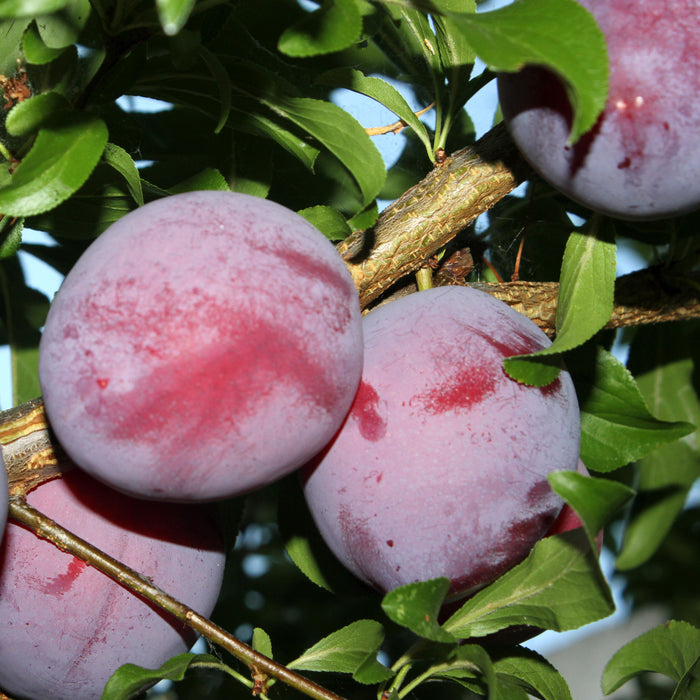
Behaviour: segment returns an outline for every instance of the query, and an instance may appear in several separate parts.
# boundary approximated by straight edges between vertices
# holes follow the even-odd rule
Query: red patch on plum
[[[65,573],[56,576],[46,581],[42,582],[41,589],[44,592],[51,595],[59,596],[65,593],[69,590],[86,567],[86,563],[78,558],[73,556],[67,567]]]
[[[497,381],[488,365],[482,366],[471,366],[460,371],[443,383],[433,386],[429,390],[416,395],[410,400],[410,405],[414,405],[414,400],[424,412],[433,415],[450,411],[467,410],[472,408],[494,393]]]
[[[326,377],[322,364],[313,360],[289,330],[283,326],[258,320],[253,328],[239,328],[241,339],[238,343],[215,347],[207,352],[201,352],[189,362],[182,359],[169,365],[161,366],[143,381],[143,387],[100,402],[100,408],[109,410],[100,414],[109,422],[109,435],[121,439],[131,439],[134,434],[157,434],[167,429],[171,421],[176,420],[178,424],[176,431],[184,439],[196,440],[197,435],[207,424],[218,423],[218,429],[235,430],[240,419],[252,415],[260,401],[265,401],[270,387],[282,383],[293,386],[299,393],[301,401],[308,401],[307,412],[311,407],[330,412],[338,398],[338,388]],[[168,447],[173,451],[181,451],[180,441],[173,440]],[[180,422],[180,416],[188,416],[188,422]]]
[[[385,408],[380,402],[380,398],[376,390],[365,381],[361,382],[351,410],[351,415],[356,422],[361,435],[368,441],[376,442],[385,436],[387,428],[387,418],[380,413],[380,408]],[[381,481],[381,475],[377,478],[377,482]]]

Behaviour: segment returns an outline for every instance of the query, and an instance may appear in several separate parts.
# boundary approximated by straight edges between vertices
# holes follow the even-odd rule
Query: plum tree
[[[0,685],[9,694],[36,699],[75,700],[98,698],[108,678],[121,665],[128,662],[157,667],[173,655],[185,651],[195,640],[192,631],[76,557],[61,550],[15,523],[8,524],[0,551],[0,622],[3,632],[0,641]],[[211,614],[222,584],[225,557],[221,532],[208,507],[194,504],[151,503],[119,494],[76,468],[60,478],[43,484],[29,494],[27,501],[75,533],[148,577],[202,614]]]
[[[347,420],[329,447],[303,470],[304,491],[311,513],[324,539],[342,562],[359,577],[384,592],[404,584],[444,576],[452,580],[451,594],[460,596],[492,580],[525,557],[535,542],[549,530],[564,502],[551,490],[546,477],[552,470],[577,468],[580,422],[576,395],[569,375],[563,371],[553,383],[539,388],[517,383],[504,372],[503,358],[548,347],[550,341],[531,321],[495,298],[471,288],[434,288],[400,299],[369,313],[364,319],[365,361],[362,380]]]
[[[536,170],[556,188],[592,209],[620,218],[643,219],[675,216],[700,206],[700,188],[687,183],[697,183],[700,175],[700,104],[697,99],[700,92],[700,17],[695,3],[679,0],[660,3],[650,0],[579,0],[581,4],[592,12],[606,38],[610,64],[609,95],[604,109],[593,128],[574,144],[568,143],[573,112],[565,87],[552,72],[532,65],[518,72],[499,75],[498,88],[503,115],[515,142]]]
[[[351,403],[361,375],[362,339],[358,296],[348,270],[330,241],[302,217],[275,202],[231,192],[200,191],[170,197],[147,204],[121,219],[91,244],[66,278],[50,309],[40,345],[39,375],[46,411],[60,443],[78,465],[121,491],[141,496],[175,500],[202,500],[238,495],[277,479],[306,462],[326,444],[340,425]]]

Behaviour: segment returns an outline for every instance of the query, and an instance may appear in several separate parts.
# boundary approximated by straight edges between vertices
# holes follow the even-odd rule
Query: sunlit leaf
[[[504,366],[509,375],[522,382],[531,383],[534,362],[540,358],[565,352],[581,345],[595,335],[608,321],[612,312],[616,271],[616,246],[610,227],[596,225],[594,230],[585,232],[574,232],[569,236],[563,259],[557,300],[556,321],[556,336],[552,345],[534,354],[504,359]],[[543,377],[549,376],[541,369]]]
[[[57,112],[69,109],[69,103],[63,95],[52,91],[35,95],[16,104],[8,113],[5,125],[9,134],[16,136],[22,136],[31,133],[47,123]]]
[[[567,501],[571,505],[582,520],[592,546],[598,534],[603,527],[634,495],[634,490],[619,482],[606,479],[592,477],[573,471],[558,471],[550,474],[548,479],[554,491]]]
[[[195,0],[156,0],[156,6],[161,25],[165,34],[171,36],[177,34],[184,26],[195,4]]]
[[[312,671],[329,671],[353,674],[361,668],[367,669],[366,663],[368,659],[376,659],[376,655],[384,638],[384,630],[381,624],[373,620],[358,620],[327,636],[314,645],[298,658],[286,665],[289,669]],[[385,678],[391,677],[392,673],[386,668]]]
[[[191,668],[209,668],[223,670],[227,668],[217,657],[207,654],[200,654],[184,653],[170,659],[157,669],[148,669],[132,664],[124,664],[109,678],[100,700],[129,700],[134,697],[160,680],[181,681]]]
[[[359,39],[362,28],[362,19],[360,11],[355,0],[327,0],[317,9],[283,32],[278,43],[278,49],[289,56],[300,57],[314,56],[342,50],[350,46]]]
[[[50,210],[75,193],[86,180],[99,161],[107,141],[107,128],[102,120],[91,115],[70,112],[58,116],[50,125],[40,130],[32,149],[15,171],[9,185],[0,190],[0,211],[9,216],[29,216]]]
[[[455,643],[457,638],[443,629],[438,623],[438,614],[443,603],[450,586],[450,579],[442,578],[428,581],[408,584],[394,589],[386,594],[382,602],[382,608],[390,619],[398,624],[408,628],[418,636],[438,642]]]
[[[584,398],[581,407],[582,434],[580,456],[584,463],[593,470],[605,472],[621,467],[652,452],[659,447],[686,435],[694,430],[694,425],[680,421],[663,421],[652,415],[633,377],[623,364],[610,353],[600,348],[595,363],[588,377],[580,376],[582,394]],[[590,382],[584,389],[583,382]]]
[[[323,233],[329,240],[342,240],[352,232],[344,216],[338,211],[331,207],[318,205],[301,210],[298,213]]]
[[[677,691],[682,691],[682,686],[700,678],[700,630],[686,622],[672,620],[643,634],[627,644],[612,657],[605,668],[602,678],[603,692],[608,695],[636,676],[646,672],[655,672],[665,675],[677,683]],[[674,693],[673,698],[688,700],[698,695]]]
[[[586,535],[580,529],[544,538],[537,543],[527,558],[484,589],[478,592],[444,623],[444,629],[459,638],[481,637],[511,626],[524,624],[559,631],[574,629],[612,614],[614,607],[610,592],[598,565],[597,555],[591,547]]]

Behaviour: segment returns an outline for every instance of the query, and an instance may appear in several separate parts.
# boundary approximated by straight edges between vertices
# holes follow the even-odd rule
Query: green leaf
[[[605,694],[610,694],[633,678],[645,672],[653,672],[662,674],[677,682],[677,691],[683,685],[691,681],[690,675],[697,681],[700,676],[700,630],[686,622],[672,620],[645,633],[627,644],[612,657],[604,670],[602,678],[602,687]],[[673,693],[674,698],[691,700],[691,696]]]
[[[35,95],[16,104],[7,114],[6,126],[8,133],[14,136],[23,136],[29,134],[43,126],[59,112],[69,109],[69,103],[64,96],[52,91]]]
[[[171,194],[202,190],[211,190],[230,191],[229,185],[224,177],[219,171],[214,168],[207,168],[189,178],[168,189]]]
[[[562,368],[562,363],[560,357],[537,354],[533,355],[517,355],[503,359],[504,368],[508,375],[517,381],[530,386],[546,386],[557,378]]]
[[[556,325],[556,340],[546,352],[562,352],[581,345],[595,335],[608,321],[613,310],[616,269],[616,245],[611,227],[603,226],[587,232],[573,232],[570,236],[564,253],[557,304]]]
[[[286,666],[291,669],[311,671],[321,671],[347,673],[353,674],[364,666],[369,658],[375,659],[379,648],[384,638],[384,630],[381,624],[373,620],[363,619],[354,622],[327,636],[311,647],[299,657]]]
[[[121,147],[112,143],[107,143],[103,155],[104,162],[122,175],[135,202],[139,206],[144,205],[144,197],[140,175],[134,161],[128,153]]]
[[[327,206],[318,205],[298,211],[298,213],[323,233],[329,240],[342,240],[352,232],[344,216],[334,208]]]
[[[5,15],[5,7],[4,3],[0,3],[0,35],[3,39],[0,42],[0,73],[7,75],[12,75],[18,70],[18,61],[22,56],[21,46],[26,28],[32,22],[31,18],[19,19],[11,14],[8,19],[2,19]]]
[[[549,474],[548,479],[554,491],[567,501],[580,517],[586,529],[592,548],[599,533],[603,527],[634,495],[634,490],[623,484],[612,480],[587,476],[574,471],[559,471]]]
[[[12,19],[17,18],[32,18],[37,16],[56,12],[71,4],[74,0],[3,0],[0,3],[0,17]]]
[[[46,46],[52,49],[63,49],[77,42],[83,29],[87,22],[91,11],[90,0],[72,0],[58,10],[38,18],[36,25],[41,39]]]
[[[544,66],[556,72],[564,79],[575,114],[571,137],[574,141],[592,127],[606,102],[608,86],[608,64],[605,38],[590,12],[574,0],[519,0],[494,11],[466,15],[456,14],[452,17],[480,58],[494,71],[515,71],[530,63]]]
[[[270,637],[263,629],[256,627],[253,631],[252,642],[251,644],[253,649],[259,652],[270,659],[274,658],[273,656],[272,645]]]
[[[78,192],[54,209],[29,219],[27,226],[40,230],[49,231],[55,237],[61,240],[62,248],[68,240],[83,240],[95,238],[113,223],[127,213],[135,208],[134,199],[127,187],[123,177],[115,175],[115,170],[101,161],[88,180]],[[168,193],[163,191],[160,196]]]
[[[4,220],[0,223],[0,227],[5,229],[0,234],[0,259],[11,257],[16,254],[22,242],[22,233],[24,226],[24,219],[20,218],[13,223],[8,225]]]
[[[504,366],[509,375],[520,382],[531,383],[532,363],[539,358],[559,354],[580,346],[605,326],[612,314],[616,271],[616,247],[612,230],[609,226],[601,226],[597,216],[593,221],[593,230],[586,232],[573,232],[569,237],[564,254],[560,278],[556,315],[556,337],[551,346],[533,354],[508,358],[504,362]]]
[[[457,638],[443,629],[438,623],[438,614],[450,587],[450,581],[446,578],[439,578],[433,580],[408,584],[394,589],[386,594],[382,602],[382,608],[390,619],[400,625],[406,627],[419,636],[436,642],[453,643],[458,642]]]
[[[218,121],[214,129],[214,133],[220,133],[227,121],[231,112],[232,104],[232,96],[231,81],[225,67],[216,55],[204,47],[199,47],[200,55],[211,75],[216,83],[219,93],[220,111]]]
[[[320,7],[283,32],[278,42],[278,50],[287,55],[300,58],[340,51],[353,45],[360,37],[362,29],[362,18],[360,10],[355,0],[326,0]]]
[[[32,148],[15,171],[9,185],[0,190],[0,212],[12,216],[29,216],[50,210],[74,194],[86,180],[99,161],[107,141],[107,128],[102,120],[90,115],[72,112],[59,115],[50,125],[40,130]]]
[[[495,652],[492,656],[494,670],[498,678],[504,677],[522,687],[528,694],[548,700],[571,700],[571,694],[567,682],[557,670],[544,658],[532,650],[519,646],[512,646],[503,651]]]
[[[473,680],[484,679],[488,691],[488,697],[497,697],[496,693],[498,684],[494,666],[487,652],[482,648],[474,644],[467,644],[450,650],[446,662],[437,663],[424,674],[426,678],[447,679],[458,682],[469,689],[473,684],[459,682],[465,679]]]
[[[441,63],[444,71],[453,79],[461,76],[468,80],[476,55],[473,48],[466,38],[463,32],[459,31],[458,26],[454,19],[448,16],[434,15],[433,20]],[[461,3],[460,13],[472,13],[476,11],[476,3],[472,0]],[[465,75],[464,68],[468,69]]]
[[[22,40],[22,49],[26,60],[29,64],[36,65],[42,65],[50,63],[63,53],[65,47],[56,48],[47,46],[42,39],[38,29],[34,22],[28,28]]]
[[[685,422],[659,420],[651,414],[631,373],[610,353],[600,348],[591,375],[579,378],[579,387],[584,397],[581,407],[581,459],[591,469],[602,472],[611,471],[649,454],[662,445],[676,440],[694,431],[694,426]],[[581,386],[587,380],[589,387]]]
[[[698,428],[694,433],[660,448],[638,461],[638,495],[629,518],[616,564],[619,569],[630,569],[639,566],[649,559],[662,543],[685,504],[689,490],[700,476],[700,454],[697,448]],[[654,414],[666,420],[685,420],[700,427],[700,403],[694,387],[695,360],[693,356],[696,348],[685,334],[669,327],[660,326],[654,329],[647,329],[637,334],[630,360],[636,366],[636,355],[640,346],[652,356],[657,366],[638,377],[638,386]]]
[[[362,192],[364,206],[373,201],[382,188],[386,176],[386,172],[382,156],[361,125],[349,114],[335,104],[311,98],[297,97],[286,97],[269,106],[306,131],[325,146],[352,174]]]
[[[511,626],[524,624],[559,631],[575,629],[613,613],[614,607],[609,588],[600,570],[596,554],[592,549],[585,533],[578,529],[558,535],[546,537],[539,541],[525,560],[484,589],[478,592],[444,623],[444,629],[459,638],[481,637]]]
[[[167,36],[172,36],[176,34],[184,27],[195,4],[195,0],[156,0],[156,6],[160,22],[164,32]]]
[[[389,83],[377,77],[367,77],[361,71],[350,68],[339,68],[323,74],[317,81],[321,84],[339,88],[345,88],[374,99],[395,114],[401,120],[411,127],[426,149],[432,158],[432,145],[425,125],[416,115],[401,93]]]
[[[161,680],[180,681],[191,668],[208,668],[226,670],[227,666],[214,656],[207,654],[201,654],[183,653],[168,660],[159,669],[148,669],[132,664],[124,664],[109,678],[100,700],[129,700],[155,683]]]

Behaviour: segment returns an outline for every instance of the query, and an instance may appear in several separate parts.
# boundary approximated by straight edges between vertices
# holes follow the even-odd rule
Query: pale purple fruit
[[[3,458],[1,446],[0,448],[0,540],[1,542],[7,521],[8,507],[8,500],[9,496],[8,491],[8,483],[7,474]]]
[[[420,292],[393,302],[370,313],[364,318],[365,362],[362,381],[348,418],[329,448],[303,470],[304,490],[311,513],[328,545],[344,565],[364,581],[385,592],[404,584],[445,576],[452,581],[452,595],[463,594],[489,582],[524,558],[537,540],[544,536],[561,510],[563,502],[550,488],[546,475],[557,469],[577,469],[581,419],[571,377],[563,371],[553,383],[540,388],[519,384],[504,373],[503,358],[549,347],[549,340],[529,319],[484,292],[453,286]]]
[[[237,495],[270,483],[295,469],[323,448],[342,422],[359,384],[362,361],[362,326],[357,292],[346,266],[330,242],[302,217],[274,202],[232,192],[195,192],[169,197],[146,205],[120,219],[92,244],[69,273],[51,307],[40,346],[39,374],[47,415],[61,445],[80,467],[120,490],[139,496],[176,500],[206,500]]]
[[[595,210],[620,218],[635,219],[664,218],[700,207],[700,93],[700,11],[695,0],[580,0],[580,4],[592,12],[607,40],[610,68],[609,96],[604,110],[594,127],[573,145],[567,145],[571,124],[572,110],[563,85],[553,74],[539,67],[528,67],[517,73],[498,76],[499,96],[504,117],[514,140],[526,158],[547,181],[570,197]]]
[[[9,523],[0,550],[0,687],[10,695],[41,700],[92,700],[99,697],[110,675],[125,662],[156,669],[174,655],[185,652],[197,638],[188,627],[144,601],[105,575],[17,524]],[[42,484],[27,497],[29,503],[76,534],[151,579],[157,585],[204,616],[210,616],[222,585],[225,555],[221,534],[208,506],[156,503],[130,498],[111,490],[76,468],[62,478]]]

